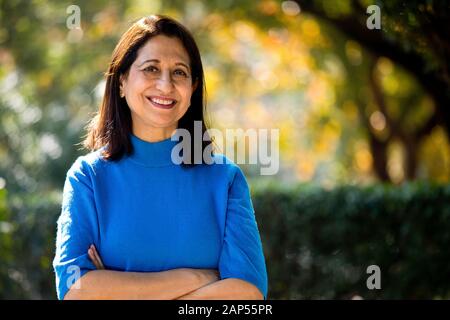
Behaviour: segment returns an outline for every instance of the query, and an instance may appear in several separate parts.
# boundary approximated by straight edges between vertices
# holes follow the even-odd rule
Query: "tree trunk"
[[[391,182],[387,169],[387,143],[379,140],[370,132],[369,143],[371,152],[373,160],[373,168],[379,180],[385,182]]]

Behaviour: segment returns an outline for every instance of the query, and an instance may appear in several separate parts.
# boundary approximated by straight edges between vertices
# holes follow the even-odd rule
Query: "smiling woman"
[[[178,38],[161,35],[157,35],[140,48],[136,59],[127,74],[121,77],[121,96],[125,98],[131,111],[133,131],[136,135],[142,137],[147,141],[157,141],[166,136],[166,132],[173,132],[177,127],[177,123],[190,106],[190,98],[195,89],[189,69],[189,55]]]
[[[91,151],[88,155],[79,157],[68,171],[64,187],[62,211],[59,217],[54,262],[58,299],[259,299],[267,297],[267,274],[263,251],[247,182],[240,168],[225,156],[212,152],[215,161],[210,164],[191,161],[195,152],[184,152],[182,164],[174,163],[171,153],[178,142],[174,140],[178,129],[188,130],[193,137],[195,122],[202,123],[201,148],[205,150],[208,140],[202,139],[207,133],[204,117],[204,75],[199,51],[193,37],[186,28],[167,16],[150,16],[137,21],[121,38],[113,53],[106,77],[105,94],[98,114],[91,122],[85,144]]]

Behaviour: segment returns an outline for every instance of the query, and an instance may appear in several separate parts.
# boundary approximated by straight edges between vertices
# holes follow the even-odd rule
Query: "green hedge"
[[[55,249],[56,229],[56,220],[60,213],[61,193],[42,191],[31,194],[18,193],[6,195],[5,188],[0,193],[0,299],[55,299],[56,295],[53,270],[51,265]]]
[[[269,277],[269,299],[348,299],[357,296],[367,299],[431,299],[450,298],[450,185],[442,186],[427,184],[410,184],[399,187],[379,185],[363,188],[352,186],[344,186],[328,191],[321,188],[304,185],[293,189],[267,188],[253,190],[253,200],[265,252]],[[366,283],[369,276],[366,272],[369,265],[379,265],[381,272],[381,290],[368,290]]]
[[[347,299],[357,295],[366,299],[375,298],[397,299],[402,298],[450,298],[450,186],[440,186],[425,184],[411,184],[398,187],[378,185],[366,188],[351,186],[339,187],[329,191],[308,185],[304,185],[293,188],[259,187],[255,184],[252,190],[253,202],[262,238],[269,276],[269,299]],[[0,197],[0,299],[42,298],[55,299],[54,278],[51,263],[53,256],[57,217],[60,209],[60,195],[42,190],[34,194],[6,194],[6,189],[1,189]],[[366,286],[366,267],[373,264],[381,268],[381,290],[368,290]]]

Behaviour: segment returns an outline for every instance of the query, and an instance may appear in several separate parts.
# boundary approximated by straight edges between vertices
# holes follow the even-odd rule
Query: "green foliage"
[[[4,196],[6,192],[4,188],[0,193],[0,255],[2,264],[0,268],[0,299],[50,299],[55,298],[55,289],[53,271],[51,263],[54,255],[54,251],[56,231],[56,220],[59,213],[61,199],[60,194],[43,193],[12,195]]]
[[[309,185],[283,190],[276,188],[254,190],[253,200],[265,252],[269,277],[269,299],[347,299],[357,295],[367,299],[429,299],[450,297],[450,254],[448,248],[450,241],[450,187],[426,184],[407,184],[400,187],[379,185],[363,188],[352,186],[344,186],[329,191]],[[368,290],[365,281],[371,275],[366,273],[367,266],[375,264],[381,268],[381,290]]]

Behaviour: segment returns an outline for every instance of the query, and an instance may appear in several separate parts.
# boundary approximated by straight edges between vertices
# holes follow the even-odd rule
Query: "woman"
[[[191,34],[181,24],[166,16],[152,16],[143,18],[132,25],[121,38],[113,53],[106,79],[106,89],[98,115],[91,123],[85,145],[93,151],[77,159],[68,172],[64,188],[62,210],[58,223],[55,258],[53,262],[58,299],[262,299],[267,297],[267,274],[261,242],[246,180],[241,170],[232,161],[194,164],[192,150],[182,150],[182,165],[174,163],[172,155],[177,131],[184,129],[193,134],[194,121],[201,121],[203,133],[207,133],[203,115],[204,76],[199,51]],[[216,161],[225,156],[209,153]],[[202,142],[203,152],[210,146]]]

